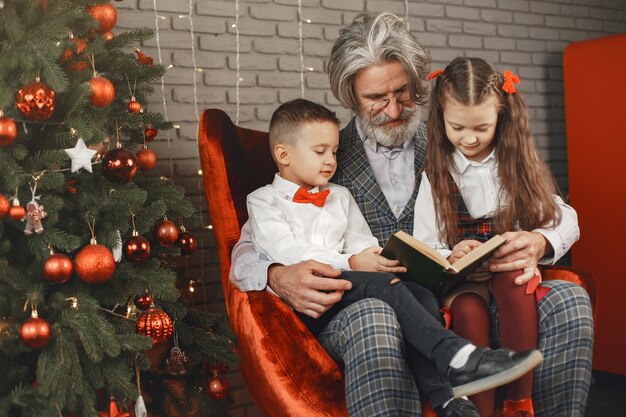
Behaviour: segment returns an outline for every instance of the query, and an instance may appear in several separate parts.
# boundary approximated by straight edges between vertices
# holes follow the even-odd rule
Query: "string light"
[[[193,293],[194,291],[195,293],[195,288],[194,286],[195,282],[194,280],[190,280],[189,283],[189,292]]]
[[[239,0],[235,0],[235,23],[234,25],[236,37],[236,71],[237,75],[236,86],[236,117],[235,124],[238,125],[240,116],[240,83],[242,79],[240,73],[240,43],[239,20]]]
[[[194,107],[196,119],[197,123],[199,121],[198,98],[197,82],[197,78],[198,68],[196,58],[195,43],[194,24],[192,14],[193,16],[193,0],[189,0],[188,5],[188,18],[190,26],[191,50],[191,55],[193,67],[193,89]]]
[[[406,0],[404,1],[405,7],[405,19],[404,19],[406,24],[407,30],[410,30],[409,15],[409,4],[408,0]]]
[[[160,39],[159,24],[159,20],[165,20],[165,17],[158,14],[156,0],[153,0],[153,7],[155,19],[155,38],[157,46],[159,64],[163,65],[162,53],[161,48]],[[168,152],[169,161],[170,177],[173,177],[174,173],[174,167],[171,149],[171,139],[169,131],[166,131],[166,136]],[[165,120],[169,120],[167,106],[164,75],[161,78],[161,86],[163,109]],[[169,65],[167,69],[173,67],[173,65]]]
[[[304,64],[303,43],[303,39],[302,2],[301,0],[298,0],[298,26],[299,46],[300,68],[300,74],[301,94],[301,98],[305,98],[304,89]]]

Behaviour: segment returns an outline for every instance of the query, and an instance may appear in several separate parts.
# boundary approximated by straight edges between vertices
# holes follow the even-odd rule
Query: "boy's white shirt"
[[[350,270],[348,259],[353,255],[369,247],[378,246],[378,241],[372,234],[365,220],[351,194],[345,187],[330,183],[320,188],[331,190],[322,208],[310,203],[293,203],[293,197],[300,186],[283,178],[276,174],[272,183],[253,192],[247,198],[247,204],[252,241],[257,251],[262,254],[262,259],[285,265],[289,265],[312,259],[342,270]],[[315,187],[309,193],[319,192],[319,188]]]
[[[453,166],[448,168],[458,188],[470,214],[474,218],[493,217],[499,205],[498,194],[501,185],[497,170],[497,163],[494,150],[484,159],[480,162],[470,161],[459,150],[455,149],[452,159]],[[420,186],[415,204],[414,229],[413,236],[439,251],[445,257],[449,256],[451,252],[449,246],[442,242],[438,234],[431,185],[425,171],[422,175]],[[555,195],[555,200],[562,214],[562,221],[553,228],[541,228],[533,231],[543,234],[553,247],[553,256],[539,261],[543,264],[552,264],[559,260],[580,237],[576,211],[570,206],[564,203],[560,197]]]

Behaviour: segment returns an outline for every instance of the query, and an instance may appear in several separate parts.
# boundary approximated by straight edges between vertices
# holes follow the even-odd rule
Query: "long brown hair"
[[[452,156],[454,149],[446,135],[443,115],[446,101],[451,98],[466,106],[481,104],[489,96],[497,97],[498,120],[493,143],[501,185],[498,196],[499,206],[495,214],[495,224],[497,233],[516,230],[531,230],[541,227],[553,227],[560,222],[561,213],[554,199],[556,187],[553,177],[546,164],[539,155],[530,132],[526,104],[519,93],[509,94],[501,90],[505,78],[489,64],[480,58],[468,58],[460,57],[453,60],[436,79],[431,96],[427,122],[428,132],[427,155],[424,169],[432,185],[432,191],[440,238],[451,247],[457,243],[457,202],[452,194],[448,166],[453,167]]]

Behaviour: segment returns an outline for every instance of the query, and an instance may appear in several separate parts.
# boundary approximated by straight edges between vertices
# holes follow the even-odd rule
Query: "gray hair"
[[[378,13],[367,12],[358,14],[350,25],[340,30],[340,34],[333,46],[328,67],[330,85],[333,93],[343,107],[356,111],[359,107],[353,88],[354,81],[358,72],[369,67],[395,61],[400,62],[406,72],[411,100],[418,105],[423,105],[427,100],[427,77],[430,69],[431,59],[429,54],[419,43],[417,39],[396,15],[386,12]]]

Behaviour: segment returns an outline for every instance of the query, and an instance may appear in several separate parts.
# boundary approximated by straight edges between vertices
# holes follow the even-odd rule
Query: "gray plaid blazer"
[[[399,218],[395,216],[377,182],[366,155],[362,141],[357,132],[355,117],[347,126],[341,130],[337,160],[338,169],[331,181],[349,189],[371,229],[373,235],[377,237],[382,247],[392,234],[400,229],[412,235],[414,218],[414,206],[421,176],[420,172],[426,156],[426,128],[424,124],[420,124],[413,139],[415,148],[414,156],[415,176],[415,188],[410,199]]]

